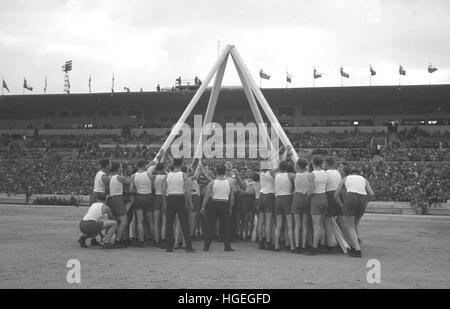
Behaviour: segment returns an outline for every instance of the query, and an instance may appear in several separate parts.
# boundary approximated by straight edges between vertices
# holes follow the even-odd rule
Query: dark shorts
[[[264,212],[267,213],[272,213],[273,215],[275,208],[275,196],[273,193],[265,194],[261,193],[260,196],[260,200],[261,206]]]
[[[92,220],[84,221],[83,219],[79,224],[79,228],[81,232],[85,235],[90,237],[94,237],[98,235],[103,229],[103,222],[99,222]]]
[[[264,208],[262,206],[261,200],[260,198],[256,198],[255,201],[255,205],[256,213],[264,213]]]
[[[291,213],[292,199],[292,195],[280,195],[275,197],[275,215],[290,215]]]
[[[153,201],[154,199],[152,194],[138,194],[138,192],[135,196],[134,205],[135,210],[142,210],[146,212],[150,212],[153,211]]]
[[[330,191],[326,192],[328,204],[326,216],[329,217],[333,217],[338,216],[340,212],[340,208],[336,201],[334,197],[335,191]]]
[[[160,194],[156,195],[155,194],[153,206],[153,211],[160,211],[165,213],[164,205],[163,200],[163,195],[158,195]]]
[[[320,193],[318,194],[313,194],[312,198],[311,199],[311,215],[321,215],[325,216],[327,212],[328,204],[327,197],[326,193]]]
[[[311,212],[310,206],[310,202],[306,194],[298,193],[300,192],[295,192],[293,195],[292,202],[291,213],[295,215],[308,214],[312,213]]]
[[[111,209],[113,214],[116,219],[123,216],[126,216],[127,214],[125,206],[124,198],[121,194],[116,196],[110,196],[108,200],[108,204],[107,204]]]
[[[91,205],[96,202],[101,201],[106,201],[107,193],[97,192],[93,191],[90,197],[90,205]]]
[[[367,201],[368,203],[367,196],[365,195],[361,195],[356,193],[350,192],[348,193],[347,193],[344,201],[343,214],[345,216],[352,216],[359,217],[363,215],[366,209]]]
[[[254,195],[242,195],[244,196],[240,196],[239,199],[238,210],[240,214],[245,214],[251,212],[254,206]]]
[[[191,211],[196,213],[200,213],[201,207],[200,200],[200,196],[198,195],[193,195],[191,196],[192,200],[192,209]]]

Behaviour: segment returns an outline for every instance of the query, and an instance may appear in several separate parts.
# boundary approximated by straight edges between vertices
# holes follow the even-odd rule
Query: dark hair
[[[100,160],[100,165],[102,169],[106,168],[109,164],[111,162],[107,159],[104,159]]]
[[[323,160],[321,156],[319,155],[315,155],[314,157],[313,155],[312,161],[315,166],[320,166],[318,167],[322,166]]]
[[[345,165],[342,170],[342,173],[344,177],[345,177],[351,174],[352,173],[352,169],[349,167],[351,166]]]
[[[306,160],[302,158],[301,158],[297,160],[297,164],[299,168],[306,169],[306,168],[308,164],[307,160]]]
[[[181,167],[183,164],[183,158],[174,158],[173,161],[174,166],[177,167]]]
[[[95,196],[94,202],[105,202],[106,200],[106,195],[100,194],[99,194]]]
[[[183,173],[187,173],[187,167],[186,166],[182,166],[181,169],[181,170]]]
[[[260,176],[259,174],[255,172],[254,174],[253,172],[252,180],[256,182],[259,182],[260,180]]]
[[[156,165],[156,170],[160,171],[164,170],[165,166],[165,164],[161,162]]]
[[[295,171],[293,166],[289,164],[287,169],[288,173],[294,173]]]
[[[146,162],[143,160],[139,160],[137,163],[137,167],[140,168],[142,168],[146,166]]]
[[[117,162],[113,162],[111,165],[111,172],[117,172],[120,168],[120,163]]]
[[[354,166],[352,166],[351,169],[351,174],[358,174],[359,176],[360,172],[359,168],[358,168]]]
[[[225,165],[220,165],[216,167],[216,174],[221,176],[225,175]]]
[[[288,171],[289,165],[287,161],[281,161],[279,165],[279,169],[284,172],[287,171]]]
[[[334,166],[334,158],[330,156],[329,156],[325,158],[325,163],[329,166]]]

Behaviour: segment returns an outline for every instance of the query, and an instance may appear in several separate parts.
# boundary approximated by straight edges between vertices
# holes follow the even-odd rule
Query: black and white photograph
[[[0,0],[0,289],[145,289],[172,305],[195,304],[201,306],[244,304],[277,304],[280,290],[330,289],[450,289],[450,0],[171,0]]]

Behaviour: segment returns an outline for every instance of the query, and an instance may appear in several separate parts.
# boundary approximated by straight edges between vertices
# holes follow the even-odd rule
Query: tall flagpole
[[[2,75],[2,79],[1,92],[1,96],[5,95],[4,94],[4,78]]]
[[[23,87],[22,86],[23,89],[23,95],[25,95],[25,89],[24,84],[22,85]],[[25,82],[25,78],[26,78],[24,75],[24,79],[23,83],[26,83]]]

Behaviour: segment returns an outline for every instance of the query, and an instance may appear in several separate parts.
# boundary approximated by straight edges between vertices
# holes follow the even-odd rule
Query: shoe
[[[362,258],[362,254],[361,250],[353,250],[350,254],[349,252],[349,256],[352,257]]]
[[[166,248],[166,252],[173,252],[174,251],[173,248]]]
[[[268,242],[266,242],[265,247],[266,250],[273,251],[274,249],[274,247],[272,243]]]
[[[265,245],[264,242],[261,241],[259,244],[258,249],[263,250],[265,249]]]
[[[347,251],[347,255],[349,255],[355,251],[355,248],[354,250],[351,246]]]
[[[289,246],[285,246],[281,249],[283,249],[283,251],[288,252],[292,251],[291,250]]]
[[[103,249],[115,249],[118,247],[114,244],[108,243],[104,243],[102,246]]]
[[[160,244],[159,248],[161,249],[165,249],[166,248],[166,244],[164,239],[163,238],[160,242]]]
[[[290,253],[296,254],[297,253],[296,249],[292,249],[291,248]]]
[[[225,248],[224,251],[227,252],[231,252],[235,251],[235,249],[229,248]]]
[[[123,241],[116,241],[115,243],[115,247],[118,248],[126,248],[128,247],[126,243]]]
[[[252,239],[250,235],[249,235],[245,237],[246,242],[247,241],[251,241]]]
[[[179,245],[176,246],[172,249],[176,250],[180,250],[182,247]]]
[[[98,242],[96,238],[91,238],[90,242],[90,246],[95,247],[102,246],[101,243]]]
[[[207,247],[203,248],[204,253],[205,252],[209,252],[209,248],[205,248]]]
[[[362,244],[362,240],[359,238],[358,239],[358,243],[361,244]]]
[[[142,241],[143,242],[139,241],[135,243],[135,247],[139,248],[143,248],[145,247],[145,243],[146,242]]]
[[[87,236],[80,236],[80,238],[78,240],[79,243],[81,248],[88,248],[88,247],[85,242],[87,238],[85,237]]]
[[[282,249],[280,248],[274,248],[273,251],[277,252],[281,252]]]
[[[123,245],[126,247],[132,246],[131,245],[132,241],[130,239],[126,239],[122,241]],[[134,242],[134,239],[133,240]]]
[[[300,254],[302,253],[302,248],[300,247],[296,247],[294,251],[296,251],[293,253]]]
[[[325,254],[329,253],[327,251],[327,247],[325,246],[319,246],[318,249],[317,253],[318,252],[320,254]]]
[[[195,250],[192,248],[186,248],[185,251],[187,253],[195,253]]]
[[[302,254],[307,255],[317,255],[318,253],[318,248],[313,248],[312,246],[312,248],[305,250],[303,250]]]
[[[339,253],[339,251],[338,246],[327,246],[326,249],[326,253],[329,254],[335,254]]]

